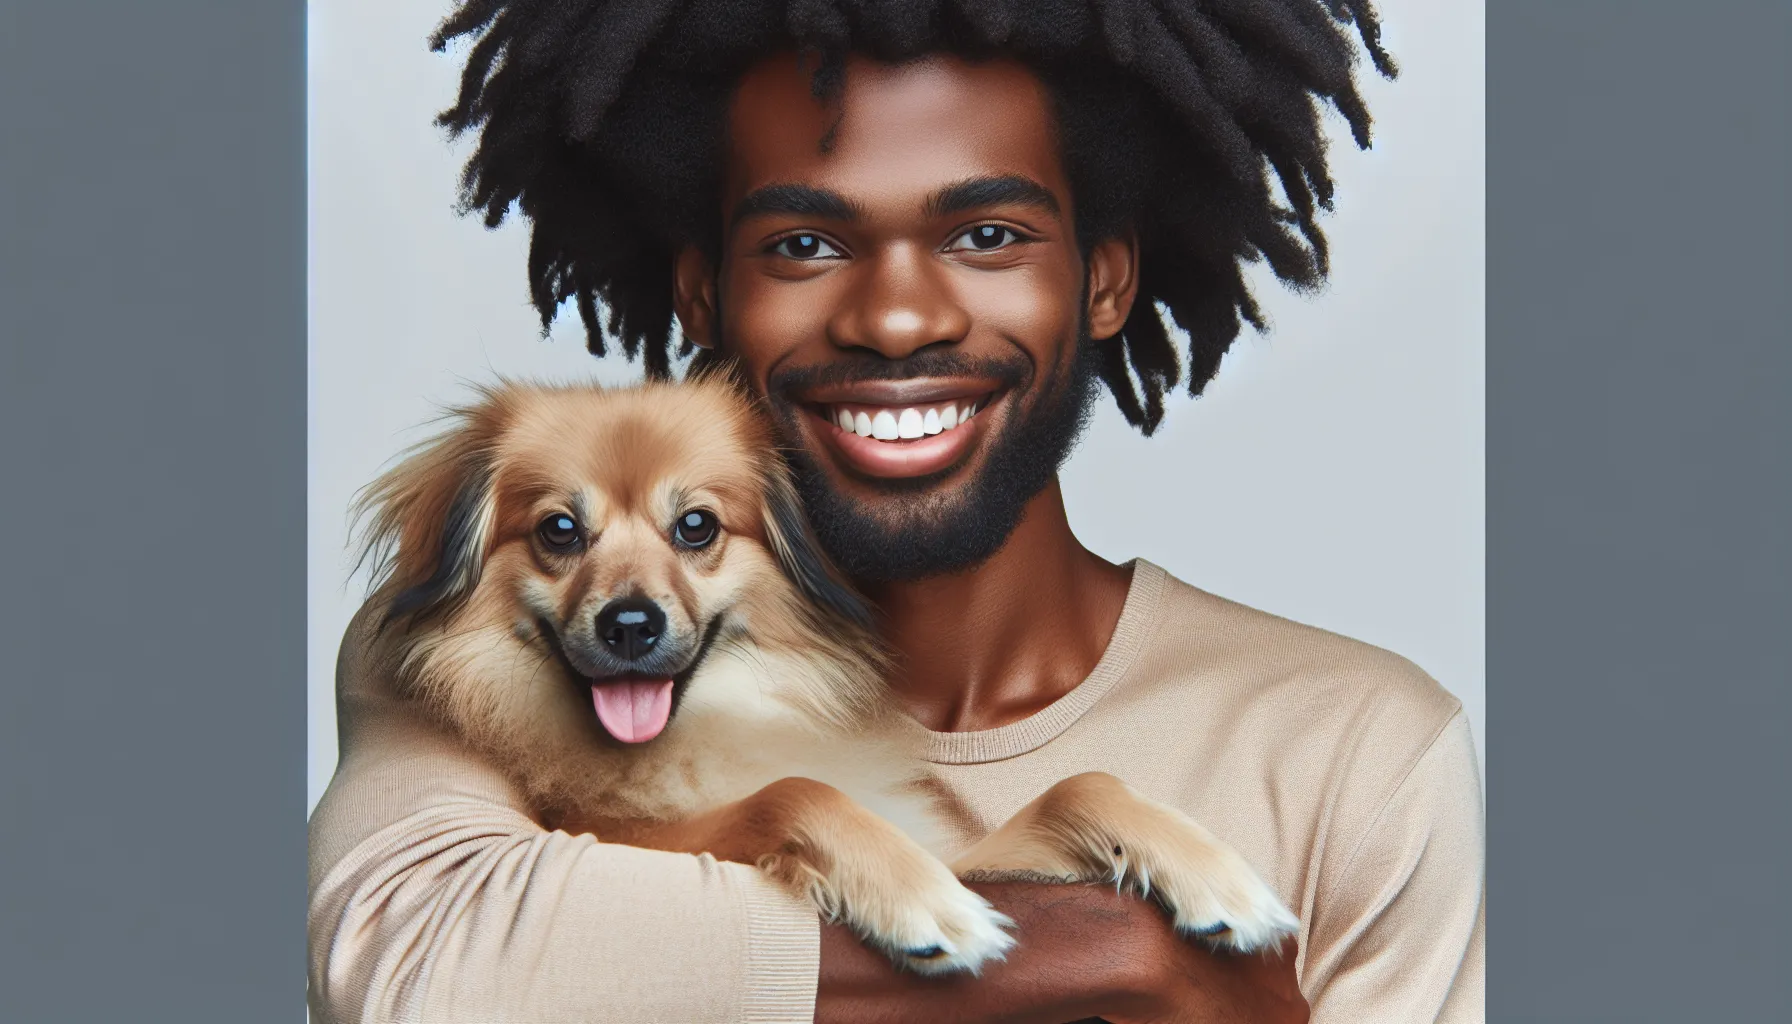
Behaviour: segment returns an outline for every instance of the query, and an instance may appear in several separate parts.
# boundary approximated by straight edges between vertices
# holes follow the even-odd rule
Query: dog
[[[481,388],[475,402],[454,411],[454,424],[366,488],[358,500],[387,649],[403,692],[515,779],[543,825],[621,843],[752,864],[904,967],[924,974],[976,970],[1013,946],[1012,922],[960,881],[964,877],[1018,876],[1114,884],[1160,901],[1181,932],[1239,952],[1274,948],[1298,923],[1241,857],[1191,820],[1100,772],[1062,780],[968,850],[950,850],[942,837],[951,799],[929,781],[919,745],[925,731],[892,703],[871,610],[819,550],[766,421],[737,382],[712,373],[684,381],[615,388],[502,382]]]

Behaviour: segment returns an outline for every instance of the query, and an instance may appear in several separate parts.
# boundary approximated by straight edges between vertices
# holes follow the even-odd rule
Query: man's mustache
[[[791,394],[812,388],[861,382],[946,377],[975,377],[996,380],[1003,389],[1018,389],[1033,377],[1033,367],[1025,357],[1017,354],[1014,358],[972,358],[958,352],[943,349],[934,351],[922,350],[901,359],[887,359],[867,353],[847,353],[841,358],[818,364],[785,368],[773,374],[767,381],[767,392],[787,399]]]

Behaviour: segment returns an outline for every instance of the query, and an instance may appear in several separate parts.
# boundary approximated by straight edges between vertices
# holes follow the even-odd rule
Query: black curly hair
[[[606,332],[654,378],[672,374],[672,273],[676,251],[693,244],[715,254],[720,242],[719,187],[725,109],[735,81],[752,63],[782,49],[815,54],[814,93],[823,100],[840,90],[849,52],[894,62],[942,51],[974,59],[1006,54],[1038,73],[1054,100],[1082,248],[1131,228],[1142,251],[1138,300],[1118,339],[1103,343],[1098,372],[1128,421],[1149,435],[1162,420],[1164,396],[1185,372],[1162,318],[1165,311],[1189,336],[1188,390],[1199,396],[1245,321],[1262,330],[1263,320],[1243,278],[1242,263],[1264,258],[1280,280],[1301,291],[1318,287],[1328,272],[1326,244],[1314,216],[1332,203],[1319,101],[1329,101],[1345,117],[1360,148],[1369,146],[1370,117],[1356,87],[1357,39],[1384,77],[1396,73],[1367,0],[465,0],[431,38],[437,52],[459,37],[471,40],[456,104],[437,119],[455,134],[477,130],[477,145],[463,172],[463,208],[496,227],[515,203],[532,225],[528,277],[545,332],[564,300],[576,301],[593,354],[606,354]],[[1288,203],[1271,193],[1272,170]]]

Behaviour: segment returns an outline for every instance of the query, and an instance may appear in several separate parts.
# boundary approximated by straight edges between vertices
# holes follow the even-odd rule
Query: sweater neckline
[[[1161,568],[1143,559],[1132,560],[1132,577],[1122,611],[1106,648],[1085,680],[1043,709],[1022,720],[988,730],[961,732],[937,732],[925,729],[925,759],[936,764],[976,764],[1011,758],[1036,750],[1064,732],[1113,688],[1132,666],[1154,619],[1167,575]]]

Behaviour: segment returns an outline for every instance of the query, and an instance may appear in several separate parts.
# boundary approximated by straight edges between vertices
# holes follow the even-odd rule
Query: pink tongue
[[[663,731],[669,719],[673,684],[671,679],[613,682],[592,685],[591,690],[596,713],[602,725],[615,738],[626,743],[639,743],[653,739]]]

